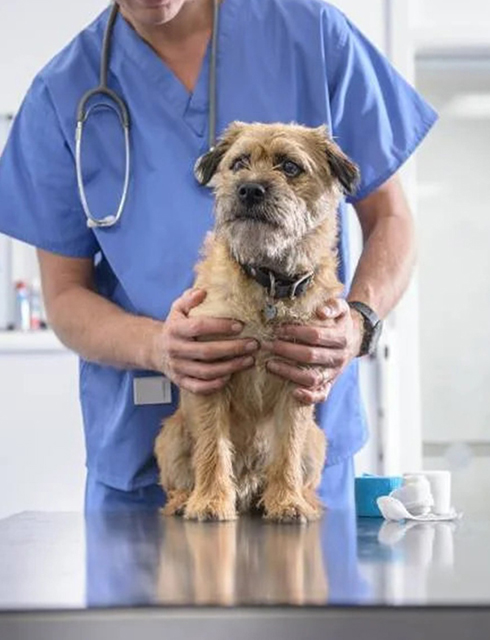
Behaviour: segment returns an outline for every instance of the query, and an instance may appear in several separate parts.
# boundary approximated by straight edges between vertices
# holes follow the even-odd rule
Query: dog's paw
[[[314,512],[318,514],[318,518],[320,518],[324,512],[325,508],[321,501],[317,496],[314,490],[308,488],[303,490],[303,498]]]
[[[277,503],[265,504],[265,510],[264,519],[269,521],[283,523],[293,523],[304,524],[308,522],[318,520],[322,514],[322,510],[311,505],[303,499],[290,499],[292,500]]]
[[[160,511],[166,516],[180,516],[184,515],[185,508],[188,501],[190,495],[190,491],[180,490],[176,490],[168,493],[166,505]]]
[[[189,520],[206,521],[231,521],[237,519],[237,514],[234,500],[212,499],[191,497],[187,503],[184,512],[184,518]]]

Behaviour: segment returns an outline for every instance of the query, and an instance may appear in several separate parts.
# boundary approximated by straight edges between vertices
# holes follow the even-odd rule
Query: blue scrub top
[[[213,224],[211,191],[197,185],[192,172],[195,159],[207,149],[209,48],[193,95],[188,91],[120,15],[116,20],[108,84],[126,100],[131,116],[132,169],[128,200],[120,223],[113,228],[88,230],[76,187],[74,156],[76,106],[83,93],[98,84],[102,37],[109,13],[107,9],[43,69],[34,81],[15,120],[0,163],[0,231],[48,251],[72,257],[94,257],[99,293],[130,312],[165,320],[172,302],[193,283],[193,269],[205,234]],[[389,178],[412,153],[436,120],[435,113],[349,20],[337,9],[321,0],[222,0],[218,42],[218,133],[232,121],[295,122],[311,126],[327,124],[343,150],[361,167],[362,183],[353,201],[364,198]],[[172,405],[134,406],[133,378],[152,372],[122,371],[80,360],[80,393],[85,427],[88,469],[98,481],[126,491],[157,482],[157,469],[151,450],[162,419],[175,411],[179,393],[174,387]],[[118,120],[112,112],[103,109],[87,122],[83,151],[84,175],[91,209],[100,217],[114,211],[120,197],[124,168],[123,141]],[[354,361],[336,382],[327,402],[317,407],[318,418],[330,441],[327,464],[334,464],[354,454],[365,443],[367,432],[359,391],[358,363]],[[340,207],[340,278],[349,286],[346,205]]]

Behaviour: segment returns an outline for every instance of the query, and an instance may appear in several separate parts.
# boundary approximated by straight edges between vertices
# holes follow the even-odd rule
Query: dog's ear
[[[332,139],[326,126],[323,125],[315,129],[315,133],[323,139],[323,144],[326,145],[326,155],[328,166],[333,177],[337,179],[346,195],[354,195],[360,180],[360,172],[357,166],[342,150]]]
[[[199,158],[194,167],[194,174],[198,183],[204,186],[210,182],[217,170],[222,158],[243,131],[245,124],[241,122],[236,121],[228,126],[213,148]]]
[[[342,151],[338,145],[334,143],[330,143],[327,149],[327,160],[333,176],[338,179],[346,195],[354,195],[357,189],[360,179],[360,172],[356,164]]]

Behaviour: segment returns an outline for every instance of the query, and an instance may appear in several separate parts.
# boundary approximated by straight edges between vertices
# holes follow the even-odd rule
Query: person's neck
[[[160,55],[165,58],[168,51],[182,46],[193,41],[197,37],[208,38],[212,30],[213,18],[213,0],[194,0],[190,2],[186,2],[176,16],[168,22],[160,25],[149,26],[136,21],[122,9],[122,15],[133,27],[142,38]]]

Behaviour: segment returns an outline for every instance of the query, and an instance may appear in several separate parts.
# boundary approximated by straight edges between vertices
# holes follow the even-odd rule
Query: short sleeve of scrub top
[[[332,8],[325,14],[331,22],[329,32],[331,44],[328,48],[330,65],[327,58],[327,68],[332,70],[329,80],[331,119],[332,131],[339,145],[358,165],[361,171],[361,181],[357,192],[347,200],[354,203],[369,195],[391,177],[412,154],[437,119],[437,114],[364,35],[361,31],[340,12]]]
[[[97,242],[93,233],[86,225],[85,217],[78,198],[74,160],[70,149],[64,138],[56,111],[47,87],[41,78],[37,77],[27,94],[19,111],[14,120],[7,144],[0,158],[0,231],[44,250],[71,257],[91,257],[97,252]]]

